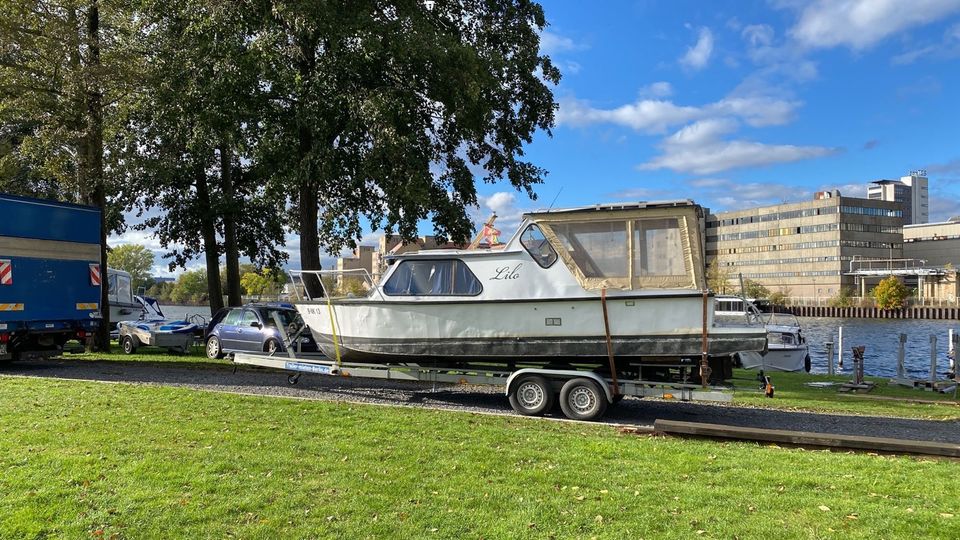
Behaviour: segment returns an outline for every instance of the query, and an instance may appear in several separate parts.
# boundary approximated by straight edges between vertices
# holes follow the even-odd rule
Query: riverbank
[[[960,307],[933,307],[923,306],[886,310],[874,307],[844,307],[822,306],[784,306],[777,308],[800,317],[856,318],[885,319],[911,319],[950,320],[957,321],[960,317]]]

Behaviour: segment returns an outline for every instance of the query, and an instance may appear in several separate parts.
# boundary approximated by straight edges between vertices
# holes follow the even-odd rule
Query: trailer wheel
[[[555,400],[555,394],[552,387],[547,379],[538,375],[529,375],[521,378],[514,385],[513,390],[509,396],[509,401],[513,410],[522,415],[533,416],[543,414],[552,408]]]
[[[129,355],[135,353],[137,349],[139,344],[139,340],[134,336],[129,335],[125,335],[122,339],[121,345],[124,353]]]
[[[605,392],[596,382],[590,379],[581,377],[569,380],[563,386],[560,393],[560,401],[561,409],[568,418],[576,420],[592,420],[600,418],[606,410],[608,404]]]
[[[210,336],[206,343],[206,354],[208,358],[213,359],[219,359],[224,357],[223,352],[219,340],[216,336]]]

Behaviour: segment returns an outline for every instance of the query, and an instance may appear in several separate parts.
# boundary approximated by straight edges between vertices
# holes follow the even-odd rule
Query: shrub
[[[905,306],[906,302],[910,295],[910,290],[896,277],[891,275],[880,282],[873,290],[873,295],[878,307],[882,309],[899,309]]]

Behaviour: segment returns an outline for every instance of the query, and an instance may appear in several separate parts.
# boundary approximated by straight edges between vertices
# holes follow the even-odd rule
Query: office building
[[[706,257],[708,264],[716,264],[736,281],[738,274],[763,285],[772,291],[785,291],[792,297],[828,298],[836,295],[841,288],[855,285],[854,277],[844,275],[854,257],[881,259],[902,258],[903,222],[901,204],[889,201],[844,197],[836,191],[818,193],[815,200],[710,214],[706,218]]]
[[[923,266],[938,267],[949,265],[960,269],[960,217],[955,217],[946,222],[911,225],[905,225],[903,230],[904,242],[904,257],[924,261]]]
[[[898,180],[876,180],[868,188],[868,199],[875,200],[892,201],[902,204],[904,224],[923,224],[929,221],[928,179],[924,170],[916,170]]]

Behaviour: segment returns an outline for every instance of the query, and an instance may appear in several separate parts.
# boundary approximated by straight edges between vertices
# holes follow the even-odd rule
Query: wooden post
[[[933,389],[936,382],[937,352],[937,338],[935,334],[931,334],[930,337],[931,352],[930,353],[930,379],[931,389]]]
[[[905,344],[907,340],[907,335],[904,333],[899,334],[898,366],[897,364],[897,379],[906,379],[905,360]]]
[[[828,375],[832,376],[835,374],[834,365],[834,361],[833,350],[834,344],[832,341],[826,343],[826,351],[828,362]]]

